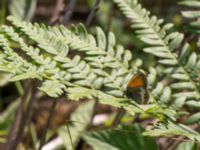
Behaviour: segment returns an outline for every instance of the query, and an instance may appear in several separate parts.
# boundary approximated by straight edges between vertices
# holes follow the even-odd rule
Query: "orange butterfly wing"
[[[147,79],[145,74],[141,72],[138,73],[132,77],[127,86],[126,92],[126,96],[132,99],[141,104],[146,104],[149,98],[148,92],[147,89]]]
[[[129,82],[127,87],[130,88],[142,87],[146,88],[147,84],[146,76],[142,73],[141,72],[132,77],[130,81]]]

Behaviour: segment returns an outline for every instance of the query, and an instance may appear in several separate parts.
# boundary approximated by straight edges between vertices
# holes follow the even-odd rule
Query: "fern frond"
[[[110,149],[115,150],[113,149],[124,150],[122,149],[130,150],[134,150],[145,149],[156,150],[158,149],[156,143],[155,139],[148,137],[143,136],[142,133],[145,130],[140,125],[136,124],[132,125],[121,125],[114,128],[101,131],[98,131],[88,132],[84,134],[83,135],[83,139],[89,144],[96,150],[101,150],[105,149],[106,150]]]
[[[157,72],[154,68],[150,68],[150,70],[148,76],[149,89],[151,92],[152,99],[156,100],[158,103],[164,106],[170,107],[175,110],[179,111],[184,105],[187,105],[192,107],[192,104],[190,103],[195,103],[193,107],[195,106],[197,107],[196,103],[199,103],[196,101],[190,100],[186,101],[186,97],[180,97],[172,101],[172,98],[173,90],[170,86],[166,85],[166,83],[165,79],[162,80],[158,82],[157,80],[159,77]],[[185,78],[185,75],[179,74],[174,74],[173,77],[176,78],[176,76],[179,76],[179,78]],[[186,86],[182,87],[185,88],[185,87]]]
[[[95,80],[96,84],[94,85],[101,87],[102,81],[107,88],[114,88],[118,87],[117,89],[108,91],[110,94],[114,94],[120,96],[122,96],[125,86],[124,86],[128,81],[132,75],[132,72],[136,72],[138,66],[134,65],[130,67],[129,63],[131,59],[131,55],[130,51],[126,50],[120,45],[115,45],[115,38],[113,33],[110,33],[108,37],[108,43],[104,33],[100,28],[97,28],[97,41],[92,35],[88,34],[84,27],[80,26],[79,28],[74,28],[85,33],[81,33],[76,31],[73,32],[67,29],[62,26],[56,27],[50,27],[40,26],[37,24],[33,25],[29,23],[16,21],[14,18],[9,18],[12,24],[24,34],[28,36],[37,43],[40,48],[53,55],[55,55],[54,59],[63,63],[67,63],[63,66],[68,68],[69,61],[67,61],[66,57],[68,54],[68,50],[69,48],[74,51],[81,53],[80,55],[85,54],[84,61],[81,60],[82,67],[81,70],[87,70],[91,72],[91,70],[84,68],[93,68],[93,74],[89,75],[87,73],[83,73],[89,78],[86,82],[78,82],[84,84],[88,84],[91,79],[95,79],[95,76],[101,76],[100,80]],[[76,73],[80,72],[80,77],[84,74],[79,70],[81,69],[76,67],[77,69]],[[111,75],[107,73],[108,68],[112,73]],[[78,61],[78,58],[74,56],[74,60]],[[81,37],[76,35],[84,35],[84,38]],[[74,67],[78,65],[76,64],[80,62],[74,63]],[[88,64],[89,66],[85,66],[82,64]],[[125,80],[123,79],[126,75]],[[107,51],[106,49],[107,44]]]
[[[194,141],[196,141],[200,142],[200,134],[197,132],[182,124],[175,124],[169,121],[166,123],[159,123],[155,128],[155,129],[144,132],[144,135],[151,136],[159,137],[157,136],[163,137],[167,137],[175,135],[183,136],[188,138]]]
[[[98,37],[96,38],[92,35],[88,34],[82,26],[74,29],[79,30],[84,30],[84,32],[73,31],[66,29],[62,26],[54,27],[48,27],[44,25],[33,24],[25,22],[19,22],[13,18],[9,18],[13,26],[2,26],[0,32],[0,46],[4,51],[1,52],[1,64],[0,66],[1,70],[10,72],[14,75],[12,81],[20,80],[30,78],[36,78],[40,80],[42,85],[38,88],[53,97],[57,97],[64,93],[65,93],[71,98],[78,100],[84,98],[92,99],[93,98],[97,98],[101,103],[119,107],[124,107],[129,113],[134,114],[138,112],[143,112],[153,114],[148,110],[158,109],[159,106],[155,105],[140,106],[124,96],[124,91],[126,88],[128,82],[138,68],[140,63],[134,62],[131,58],[131,54],[129,50],[125,50],[121,45],[115,45],[115,38],[113,33],[109,34],[108,43],[104,33],[99,27],[97,30]],[[15,47],[9,47],[10,43],[12,43],[19,48],[24,54],[23,58],[14,51]],[[152,115],[155,117],[162,118],[166,116],[164,109],[159,108],[159,115]],[[69,50],[72,52],[76,52],[75,55],[69,54]],[[90,38],[83,38],[82,35],[89,37]],[[174,117],[174,114],[169,117]],[[9,68],[7,67],[13,65]]]
[[[70,98],[78,99],[87,98],[98,98],[101,103],[107,104],[118,107],[124,107],[132,113],[143,111],[140,106],[127,104],[125,101],[131,101],[124,97],[123,92],[128,81],[132,76],[131,68],[129,68],[129,62],[131,58],[131,54],[128,50],[124,50],[123,46],[118,46],[116,51],[112,50],[114,54],[112,60],[110,62],[109,52],[102,49],[102,43],[98,42],[101,46],[94,48],[92,44],[88,43],[91,49],[89,54],[85,54],[85,57],[81,56],[84,49],[84,47],[80,47],[77,51],[76,55],[69,56],[68,54],[69,48],[75,48],[70,45],[76,45],[76,41],[72,40],[70,44],[68,42],[68,38],[75,36],[80,42],[84,43],[84,41],[76,34],[65,28],[66,32],[71,32],[71,36],[65,38],[65,37],[60,30],[60,28],[64,31],[63,27],[51,27],[41,26],[23,22],[19,22],[14,19],[13,20],[14,27],[8,26],[2,26],[0,34],[1,38],[0,46],[4,50],[1,54],[1,70],[10,72],[14,75],[12,81],[20,80],[30,78],[36,78],[42,81],[41,87],[38,88],[53,97],[57,97],[65,92],[69,95]],[[9,44],[13,43],[16,45],[25,53],[25,57],[18,55]],[[105,34],[98,28],[99,38]],[[123,65],[123,67],[119,69],[119,65],[108,66],[110,63]],[[94,52],[99,51],[103,51],[103,55],[98,53],[91,54],[93,49]],[[114,42],[114,36],[111,32],[109,37],[113,39],[110,43]],[[57,37],[59,36],[53,32],[58,31],[63,36]],[[29,45],[28,41],[32,41],[31,45],[35,42],[35,47]],[[108,60],[106,65],[101,59]],[[92,35],[88,35],[94,39],[95,39]],[[137,71],[138,66],[134,66]],[[85,92],[81,94],[80,90]]]
[[[0,70],[3,71],[15,74],[21,74],[31,72],[32,74],[25,77],[21,77],[20,79],[29,78],[36,78],[40,79],[40,70],[38,70],[36,66],[28,62],[22,58],[16,53],[13,50],[10,46],[10,44],[4,35],[0,34],[0,44],[1,48],[5,51],[2,53],[2,51],[0,55],[1,57],[1,61],[0,66],[1,64],[1,68]]]
[[[184,1],[180,1],[179,4],[185,6],[190,7],[191,9],[191,10],[185,11],[182,11],[182,14],[184,17],[192,20],[189,24],[188,29],[190,32],[200,34],[200,23],[199,19],[200,15],[200,1],[198,0],[182,0]],[[192,8],[196,8],[194,9],[192,10],[192,9]]]
[[[187,44],[183,49],[180,54],[181,58],[177,56],[179,55],[175,53],[175,49],[179,47],[183,39],[183,34],[176,32],[169,32],[172,28],[173,25],[168,23],[163,25],[163,20],[159,19],[154,16],[150,16],[150,12],[145,9],[139,4],[138,4],[137,0],[113,0],[119,7],[122,12],[131,22],[131,26],[134,30],[140,39],[149,46],[143,49],[145,52],[149,53],[158,57],[159,59],[159,63],[167,67],[163,73],[170,74],[173,79],[173,84],[170,84],[170,86],[173,90],[172,96],[176,99],[180,98],[184,96],[188,99],[195,100],[200,100],[200,91],[199,82],[196,81],[191,72],[192,68],[195,68],[198,73],[200,71],[199,66],[200,68],[199,59],[196,53],[189,50],[189,46]],[[183,85],[187,85],[184,88]],[[184,89],[187,88],[187,90]]]
[[[157,72],[154,68],[150,68],[150,70],[148,76],[149,89],[151,91],[151,95],[155,101],[156,99],[158,103],[161,104],[168,104],[171,100],[172,95],[171,88],[163,83],[162,81],[159,82],[157,81],[158,77]]]
[[[170,120],[175,120],[176,113],[173,109],[163,108],[159,105],[155,104],[149,105],[139,105],[127,98],[124,93],[128,82],[135,72],[138,70],[139,66],[137,62],[132,60],[132,56],[130,51],[125,49],[120,45],[116,45],[114,34],[110,33],[107,39],[101,28],[97,28],[97,38],[87,32],[83,26],[76,27],[72,30],[68,30],[62,26],[54,27],[50,27],[43,25],[33,24],[25,22],[19,22],[13,18],[9,18],[13,26],[2,26],[0,29],[0,48],[3,50],[0,54],[0,69],[4,71],[10,72],[14,75],[12,79],[13,81],[31,78],[35,78],[41,80],[41,86],[38,88],[52,97],[57,97],[64,93],[71,99],[78,100],[85,98],[92,99],[98,99],[100,103],[118,107],[122,107],[127,110],[130,114],[143,113],[154,118],[157,118],[162,121],[170,117]],[[162,91],[163,96],[158,92],[152,92],[154,97],[163,97],[163,104],[164,103],[168,102],[171,96],[170,88],[166,87]],[[23,53],[23,56],[19,55],[12,45],[13,44],[18,47],[18,50]],[[156,78],[152,76],[152,81]]]

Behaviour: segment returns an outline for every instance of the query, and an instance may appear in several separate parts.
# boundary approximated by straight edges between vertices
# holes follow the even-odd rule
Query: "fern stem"
[[[66,25],[70,19],[72,15],[76,5],[77,1],[78,0],[70,0],[69,2],[69,6],[66,10],[63,18],[62,24]]]
[[[112,123],[113,128],[114,127],[120,123],[121,121],[121,120],[125,114],[126,112],[127,111],[122,108],[120,108],[117,113]]]
[[[24,90],[20,81],[16,81],[18,82],[15,82],[15,85],[18,92],[21,97],[24,93]]]
[[[185,66],[181,66],[185,74],[187,74],[187,75],[189,79],[190,83],[192,83],[192,84],[195,89],[196,92],[197,90],[198,97],[197,95],[197,99],[200,99],[200,89],[198,89],[197,83],[196,83],[192,80],[192,76],[191,78],[189,71],[188,73],[185,68],[183,67]]]
[[[66,126],[68,133],[71,145],[73,150],[76,150],[72,139],[71,132],[70,133],[69,125],[67,123]]]
[[[94,17],[96,11],[98,10],[100,2],[102,1],[100,0],[95,0],[94,4],[91,11],[88,16],[85,23],[87,27],[88,26],[91,24],[92,20]]]
[[[40,142],[39,149],[39,150],[43,148],[41,147],[45,144],[46,140],[46,134],[48,130],[51,123],[51,122],[55,108],[56,108],[57,100],[58,99],[53,99],[53,102],[51,106],[48,118],[43,132],[42,135]]]

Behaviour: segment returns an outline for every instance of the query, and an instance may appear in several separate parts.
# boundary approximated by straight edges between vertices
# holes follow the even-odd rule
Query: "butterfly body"
[[[132,99],[141,104],[145,104],[148,100],[149,99],[149,95],[147,89],[147,79],[145,74],[141,72],[138,73],[132,77],[128,84],[126,89],[126,93],[125,93],[127,97]]]

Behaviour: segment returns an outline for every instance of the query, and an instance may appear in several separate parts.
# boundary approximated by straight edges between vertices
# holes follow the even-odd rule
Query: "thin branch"
[[[85,25],[88,26],[90,25],[95,15],[95,14],[99,7],[100,2],[102,1],[100,0],[96,0],[93,6],[91,11],[86,20],[86,21]]]
[[[112,2],[111,4],[108,16],[108,21],[107,28],[107,32],[106,32],[108,38],[109,32],[113,29],[111,29],[112,27],[112,22],[113,18],[112,20],[114,12],[114,6]],[[106,48],[107,51],[108,47],[108,43],[110,43],[109,38],[108,39],[107,37]]]
[[[77,0],[70,0],[69,5],[70,6],[66,9],[63,19],[62,24],[65,25],[68,23],[74,11],[74,9],[76,5]]]
[[[69,136],[70,142],[73,150],[75,150],[75,149],[72,138],[69,127],[68,123],[67,125],[66,125]]]
[[[168,146],[166,150],[173,150],[181,143],[184,138],[185,137],[180,136],[182,137],[179,137],[175,140],[173,140],[173,143]]]
[[[0,24],[4,24],[5,23],[6,13],[6,8],[7,4],[6,6],[6,0],[1,0],[0,3]]]
[[[42,134],[42,136],[40,142],[39,150],[43,148],[42,147],[45,143],[46,139],[46,135],[47,131],[48,130],[51,123],[52,117],[54,113],[55,108],[56,108],[57,101],[58,100],[54,99],[50,109],[50,111],[47,122],[46,121],[46,125]]]
[[[115,117],[113,123],[112,121],[112,125],[113,127],[119,124],[126,111],[125,109],[121,108],[120,108]]]
[[[107,28],[108,32],[111,31],[113,18],[114,12],[114,5],[112,2],[111,4],[108,16],[108,26],[107,24],[108,28],[108,30]]]
[[[90,122],[90,125],[92,125],[93,119],[96,113],[95,109],[96,110],[99,108],[97,108],[99,103],[97,98],[95,98],[95,103],[93,107],[93,111]]]
[[[16,113],[14,122],[9,134],[8,137],[6,144],[5,144],[3,149],[6,150],[13,150],[17,148],[18,144],[20,141],[23,134],[24,129],[28,118],[29,116],[30,110],[33,102],[35,98],[36,83],[33,81],[29,80],[27,83],[27,86],[25,87],[26,91],[25,90],[23,97],[22,95],[21,101],[18,108]]]
[[[15,85],[19,95],[22,96],[24,94],[24,90],[22,85],[20,81],[16,81],[18,82],[15,82]]]
[[[60,12],[63,10],[64,4],[64,0],[57,0],[55,8],[52,15],[50,19],[50,23],[48,24],[52,25],[56,23],[54,22],[57,22],[60,16]]]

